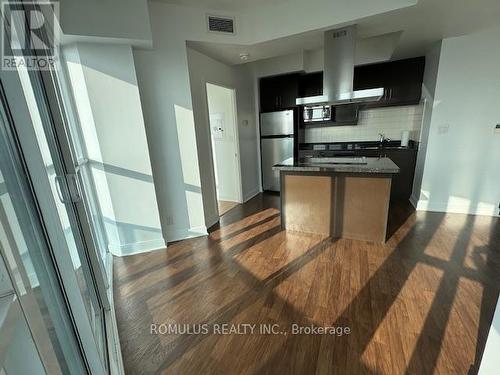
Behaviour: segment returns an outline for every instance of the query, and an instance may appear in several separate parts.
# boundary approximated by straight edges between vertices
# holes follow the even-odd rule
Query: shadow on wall
[[[494,216],[498,216],[498,203],[484,201],[491,196],[493,182],[491,172],[497,160],[495,147],[482,146],[481,152],[458,153],[454,152],[434,154],[426,159],[426,164],[430,164],[433,169],[429,173],[430,177],[423,180],[420,200],[417,209],[456,213],[464,213]],[[470,137],[467,133],[460,136],[455,136],[455,141],[458,149],[465,149],[470,147]],[[434,104],[434,109],[442,102],[437,100]],[[438,132],[444,131],[438,128]],[[436,129],[430,131],[436,132]]]
[[[151,227],[130,223],[121,222],[108,217],[103,218],[106,229],[112,226],[116,228],[120,237],[123,246],[124,245],[133,244],[139,242],[143,242],[145,238],[152,238],[151,240],[158,238],[158,234],[161,235],[161,228]]]
[[[192,110],[182,107],[178,105],[174,105],[174,109],[180,161],[182,182],[182,189],[184,192],[183,201],[185,198],[185,216],[187,220],[188,236],[206,234],[206,229],[204,225],[204,213],[201,190],[201,185],[198,160],[194,119]],[[178,200],[182,197],[176,197]]]
[[[497,61],[500,53],[497,42],[500,34],[500,29],[496,28],[453,38],[445,38],[441,43],[440,49],[432,53],[430,61],[439,59],[429,74],[430,82],[435,81],[431,115],[426,124],[430,127],[422,183],[422,196],[418,208],[427,210],[498,216],[499,184],[498,163],[500,159],[500,136],[495,130],[495,125],[498,121],[499,81]],[[442,181],[451,181],[448,189],[441,188]]]
[[[100,162],[99,161],[90,159],[89,163],[92,168],[95,168],[105,172],[142,181],[150,183],[154,183],[152,175],[147,174],[117,166],[106,163]]]
[[[90,60],[87,53],[81,58],[79,55],[70,53],[64,53],[64,58],[67,63],[72,63],[82,65],[106,76],[129,84],[133,86],[137,87],[137,81],[135,71],[131,70],[126,64],[111,64],[105,59],[91,58]],[[120,46],[92,43],[93,44],[87,43],[83,44],[79,43],[77,44],[79,51],[86,51],[91,49],[97,52],[101,51],[104,52],[112,47],[120,47]]]
[[[146,250],[164,246],[163,238],[167,238],[166,227],[168,220],[160,220],[161,206],[158,197],[164,190],[157,190],[152,177],[152,168],[136,74],[131,46],[121,45],[102,45],[87,43],[73,45],[64,50],[76,108],[78,113],[77,126],[82,138],[84,157],[90,160],[91,174],[99,202],[103,224],[110,246],[114,248],[128,246],[134,251],[134,243]]]
[[[124,222],[102,214],[102,218],[105,230],[107,234],[117,231],[120,244],[124,246],[131,244],[155,240],[162,236],[161,226],[149,226],[139,223]],[[92,171],[98,170],[103,172],[108,175],[114,175],[142,182],[149,184],[153,184],[153,179],[152,175],[101,162],[94,160],[89,160],[89,165]],[[113,243],[112,238],[110,243]]]
[[[102,179],[103,201],[112,201],[113,206],[103,209],[103,217],[112,218],[114,213],[117,222],[136,223],[143,227],[154,227],[149,219],[153,214],[145,215],[140,221],[134,214],[144,212],[144,207],[149,200],[146,196],[151,193],[149,187],[135,183],[128,189],[123,188],[124,179],[113,176],[120,176],[147,183],[153,182],[149,174],[154,175],[156,197],[163,236],[167,242],[206,234],[205,218],[195,123],[189,93],[178,87],[177,82],[185,78],[182,74],[170,75],[170,70],[162,65],[166,79],[160,75],[149,81],[149,75],[141,74],[141,53],[136,54],[122,46],[100,46],[87,44],[76,46],[76,51],[69,55],[68,62],[74,63],[74,74],[79,82],[73,93],[81,98],[81,105],[85,113],[80,114],[82,127],[95,128],[94,133],[88,128],[88,158],[105,164],[99,168],[106,171],[106,179]],[[141,153],[149,148],[151,155],[151,164]],[[143,69],[153,68],[150,55]],[[179,64],[186,65],[185,56],[179,56]],[[138,130],[145,128],[148,142]],[[106,181],[109,187],[109,192],[104,191]],[[144,194],[139,192],[139,187],[145,188]],[[138,77],[144,80],[138,83]],[[148,207],[152,213],[154,207]],[[162,101],[169,104],[160,105]]]

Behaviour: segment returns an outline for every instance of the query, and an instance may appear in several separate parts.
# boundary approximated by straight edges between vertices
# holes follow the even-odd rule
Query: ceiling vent
[[[207,15],[208,31],[213,32],[230,34],[234,34],[234,18],[230,17],[222,16]]]

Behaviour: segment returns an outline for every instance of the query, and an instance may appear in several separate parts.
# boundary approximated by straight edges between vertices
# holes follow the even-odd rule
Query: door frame
[[[21,230],[24,240],[29,248],[30,258],[36,273],[40,288],[44,288],[44,294],[48,297],[45,303],[50,300],[51,304],[46,304],[55,329],[59,328],[66,345],[61,346],[64,358],[73,358],[72,363],[66,362],[69,370],[76,373],[84,371],[85,365],[71,319],[70,313],[63,292],[59,287],[60,283],[54,263],[51,249],[46,236],[46,231],[40,219],[36,201],[29,183],[26,168],[20,153],[17,138],[13,132],[13,116],[8,107],[3,82],[0,82],[0,135],[6,144],[5,150],[0,151],[7,155],[11,162],[11,178],[16,179],[17,197],[10,197],[15,213],[15,220],[22,226]],[[61,373],[61,367],[54,353],[45,321],[40,310],[27,273],[26,268],[14,239],[7,238],[13,248],[3,248],[0,243],[0,259],[3,255],[7,272],[10,276],[12,286],[32,335],[42,362],[47,371],[56,374]],[[0,204],[0,219],[3,215],[7,223],[6,232],[8,237],[13,235],[5,212]],[[13,273],[15,268],[21,278],[17,279]],[[6,181],[5,174],[8,170],[2,172]]]
[[[59,81],[56,73],[48,70],[40,71],[40,83],[44,92],[48,111],[50,112],[53,128],[61,153],[62,161],[67,174],[74,175],[77,180],[80,173],[80,168],[73,151],[74,147],[72,143],[72,139],[68,129],[69,125],[67,114],[64,107],[64,99],[59,87]],[[105,310],[110,310],[110,303],[107,292],[109,285],[106,273],[106,264],[99,262],[100,255],[93,238],[93,232],[88,215],[86,204],[86,198],[82,188],[78,187],[80,199],[72,202],[79,220],[79,226],[82,233],[82,238],[86,246],[89,250],[88,258],[92,271],[96,274],[94,278],[97,284],[96,289]],[[77,186],[82,182],[77,181]],[[66,103],[70,105],[73,103]]]
[[[46,168],[40,153],[29,110],[24,100],[18,100],[25,97],[16,71],[1,71],[0,75],[5,89],[5,93],[13,120],[19,142],[19,146],[24,154],[29,153],[30,157],[23,160],[31,177],[33,194],[39,207],[41,219],[44,223],[50,243],[56,256],[52,256],[65,290],[64,294],[67,299],[75,328],[79,338],[81,351],[85,354],[86,363],[92,374],[103,374],[105,370],[101,362],[93,335],[90,321],[86,313],[86,308],[82,296],[74,291],[80,291],[62,228],[55,203],[50,199],[39,199],[43,197],[52,197],[50,183],[45,172]]]
[[[213,195],[214,202],[218,203],[215,174],[214,151],[212,147],[212,137],[210,119],[210,112],[208,96],[208,84],[221,87],[230,90],[231,94],[231,103],[233,110],[233,131],[235,140],[234,145],[234,151],[236,159],[236,171],[238,198],[238,203],[243,203],[242,175],[241,168],[240,140],[239,133],[237,103],[237,92],[236,88],[216,82],[208,80],[204,82],[206,114],[206,118],[208,125],[208,141],[210,153],[210,159],[212,180],[214,188],[214,197]],[[218,206],[218,204],[216,204],[217,217],[220,217]]]
[[[27,177],[31,182],[32,195],[38,206],[40,221],[45,224],[44,228],[51,247],[52,257],[63,291],[76,335],[85,364],[89,372],[93,374],[105,374],[109,368],[109,350],[106,339],[106,325],[105,320],[106,303],[108,296],[104,290],[104,296],[97,286],[93,266],[88,253],[79,255],[87,258],[82,260],[82,267],[87,261],[93,281],[89,287],[95,289],[102,314],[104,363],[95,340],[94,333],[80,289],[77,278],[56,205],[52,198],[53,196],[51,185],[46,172],[47,167],[44,162],[28,105],[26,101],[19,72],[15,70],[0,70],[0,76],[5,92],[6,104],[11,115],[18,149],[26,166]],[[54,132],[54,109],[50,107],[47,96],[47,88],[39,71],[26,70],[43,123],[48,121],[46,132]],[[72,229],[77,229],[76,238],[80,237],[85,246],[88,242],[86,231],[78,221],[75,204],[65,204]],[[49,145],[56,143],[56,148],[61,152],[61,147],[56,133],[46,138]],[[61,153],[54,163],[62,163],[62,167],[67,171],[65,156]],[[67,182],[62,181],[62,189],[68,193],[69,189]],[[16,23],[10,27],[19,27]],[[10,49],[9,45],[3,47]]]

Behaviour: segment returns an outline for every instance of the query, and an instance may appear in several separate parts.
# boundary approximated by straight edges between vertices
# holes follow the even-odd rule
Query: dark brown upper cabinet
[[[299,95],[299,73],[294,73],[279,76],[260,78],[260,112],[267,112],[281,110],[291,108],[296,106],[296,99]]]
[[[299,97],[306,97],[322,95],[323,93],[323,72],[313,72],[315,73],[301,74],[299,78]]]
[[[404,105],[419,104],[421,97],[421,92],[425,63],[425,57],[413,58],[381,63],[359,66],[355,67],[354,78],[354,90],[360,90],[380,87],[384,87],[384,95],[379,101],[371,103],[364,104],[364,107],[378,107]]]
[[[417,57],[408,59],[358,66],[354,70],[354,90],[360,90],[384,87],[384,95],[378,102],[362,103],[361,108],[379,107],[418,104],[421,98],[421,92],[425,63],[425,57]],[[294,73],[277,76],[260,78],[260,112],[268,112],[292,108],[296,106],[296,98],[323,95],[323,72],[316,72],[304,74]]]

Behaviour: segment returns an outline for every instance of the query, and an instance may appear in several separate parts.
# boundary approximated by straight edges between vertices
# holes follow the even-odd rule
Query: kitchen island
[[[338,158],[318,158],[296,159],[290,158],[274,166],[273,169],[280,171],[281,211],[281,224],[284,229],[288,230],[319,234],[335,237],[355,239],[381,243],[385,243],[392,176],[400,172],[398,166],[388,158],[366,157],[340,157]]]

